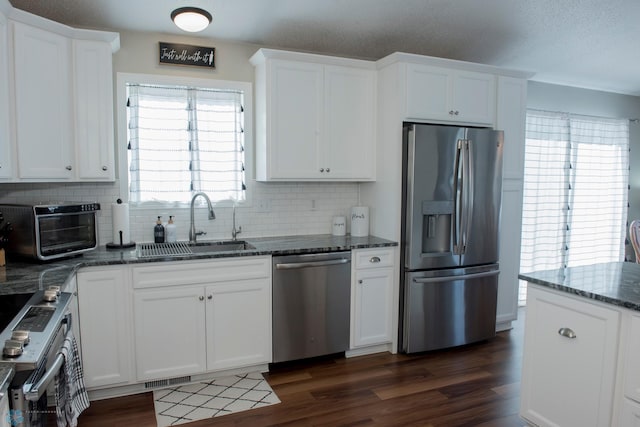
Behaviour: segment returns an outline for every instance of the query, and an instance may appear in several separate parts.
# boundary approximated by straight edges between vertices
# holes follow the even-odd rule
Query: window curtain
[[[610,261],[623,261],[628,199],[629,153],[629,133],[627,120],[610,119],[540,111],[528,110],[526,124],[525,167],[523,194],[523,215],[520,272],[527,272],[577,266]],[[521,282],[520,303],[526,298],[526,282]]]
[[[129,84],[127,105],[129,129],[129,172],[130,198],[131,202],[158,201],[188,202],[194,192],[205,191],[213,201],[229,199],[234,200],[244,200],[244,143],[242,93],[238,91],[217,90],[171,86],[161,86]]]

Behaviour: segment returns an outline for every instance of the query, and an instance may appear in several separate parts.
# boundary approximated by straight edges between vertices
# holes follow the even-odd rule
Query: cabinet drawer
[[[394,262],[394,253],[395,249],[391,247],[392,248],[379,248],[356,250],[352,251],[352,261],[354,264],[354,268],[359,269],[385,267],[393,266]]]
[[[270,277],[271,271],[270,257],[248,257],[213,259],[194,262],[178,262],[157,263],[133,268],[132,276],[133,280],[133,287],[137,289],[180,285],[185,284],[210,284],[222,282]]]

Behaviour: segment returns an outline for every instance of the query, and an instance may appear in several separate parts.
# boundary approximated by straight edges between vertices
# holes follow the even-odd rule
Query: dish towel
[[[64,356],[64,361],[55,380],[55,395],[57,419],[57,423],[58,427],[76,427],[80,413],[90,406],[88,396],[83,379],[83,371],[76,341],[70,328],[66,335],[61,349],[59,353]]]

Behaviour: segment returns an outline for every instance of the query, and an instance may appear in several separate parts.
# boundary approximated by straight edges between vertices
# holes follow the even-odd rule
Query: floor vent
[[[185,376],[183,377],[179,377],[170,379],[158,380],[153,381],[145,382],[145,387],[146,389],[162,387],[191,382],[191,376]]]

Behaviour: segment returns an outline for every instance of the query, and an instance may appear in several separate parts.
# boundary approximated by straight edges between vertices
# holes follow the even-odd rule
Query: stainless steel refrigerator
[[[503,133],[492,129],[406,123],[403,127],[403,186],[402,259],[403,271],[401,282],[400,350],[409,353],[446,348],[488,339],[495,335],[498,278],[499,230],[501,202]]]

